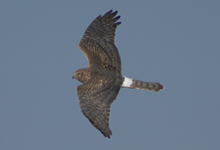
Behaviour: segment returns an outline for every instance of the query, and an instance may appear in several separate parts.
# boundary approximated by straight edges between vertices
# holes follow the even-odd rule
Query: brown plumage
[[[147,90],[154,91],[158,92],[164,88],[164,86],[159,83],[152,82],[148,82],[136,80],[133,79],[132,84],[129,88],[134,89],[138,89]]]
[[[117,48],[114,43],[115,37],[115,33],[117,26],[122,23],[116,21],[121,17],[119,16],[115,17],[118,11],[113,12],[110,9],[106,14],[102,16],[98,16],[89,26],[86,30],[81,40],[79,45],[79,49],[86,55],[88,62],[89,67],[84,69],[80,69],[73,74],[73,77],[84,84],[77,87],[77,92],[82,113],[86,116],[93,126],[97,128],[104,136],[109,138],[112,134],[111,130],[109,127],[109,121],[111,105],[116,98],[121,88],[121,87],[136,88],[142,89],[146,90],[159,91],[164,88],[162,84],[156,83],[145,82],[131,79],[122,76],[121,61],[119,53]]]

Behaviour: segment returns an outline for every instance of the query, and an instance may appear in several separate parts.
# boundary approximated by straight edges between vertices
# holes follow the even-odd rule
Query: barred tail
[[[132,79],[125,77],[124,76],[124,81],[122,85],[122,87],[134,89],[138,89],[147,90],[159,92],[160,90],[164,89],[164,86],[162,84],[158,83],[150,82],[146,82]]]
[[[129,87],[132,88],[146,90],[154,91],[158,92],[164,88],[164,86],[159,83],[147,82],[137,80],[133,80],[133,82],[131,86]]]

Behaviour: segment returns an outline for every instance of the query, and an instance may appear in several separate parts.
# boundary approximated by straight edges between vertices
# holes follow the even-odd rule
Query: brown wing
[[[79,45],[79,49],[85,54],[88,60],[89,66],[89,67],[95,64],[100,65],[105,68],[116,68],[121,74],[121,61],[119,53],[117,48],[114,43],[116,27],[122,22],[115,22],[121,17],[119,16],[115,17],[117,13],[117,11],[116,11],[112,13],[112,10],[111,10],[101,17],[101,15],[96,18],[89,26],[85,32],[82,39],[81,40]]]
[[[120,90],[120,89],[122,82],[122,78],[116,77],[115,78],[107,79],[101,78],[93,80],[85,84],[81,85],[77,87],[77,91],[82,112],[89,120],[93,126],[97,128],[104,136],[110,138],[110,135],[112,135],[111,129],[109,127],[109,123],[110,111],[111,105],[116,98]]]

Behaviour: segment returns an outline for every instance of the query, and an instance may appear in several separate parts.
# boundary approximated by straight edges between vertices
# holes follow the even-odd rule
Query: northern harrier
[[[110,9],[106,14],[102,16],[98,16],[89,26],[86,30],[79,44],[79,49],[84,53],[87,58],[88,62],[88,68],[80,69],[74,73],[72,77],[83,83],[83,84],[77,87],[77,91],[80,105],[82,112],[88,119],[94,127],[96,127],[104,136],[109,138],[112,133],[109,127],[109,122],[110,112],[111,106],[118,94],[121,88],[141,89],[146,90],[154,91],[158,92],[165,87],[159,83],[146,82],[132,79],[122,76],[121,61],[120,56],[117,48],[114,43],[115,43],[115,33],[117,26],[121,24],[121,22],[115,22],[121,17],[119,16],[115,17],[118,11],[113,12]]]

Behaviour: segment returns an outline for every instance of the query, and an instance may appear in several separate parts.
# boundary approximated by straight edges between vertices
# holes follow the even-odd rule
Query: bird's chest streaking
[[[94,100],[95,99],[101,95],[108,95],[105,93],[108,93],[113,90],[119,91],[123,81],[123,77],[120,75],[118,75],[113,72],[103,69],[104,68],[100,69],[87,68],[85,69],[81,69],[75,72],[73,76],[75,78],[79,81],[83,83],[83,84],[78,87],[78,93],[81,93],[81,96],[90,98],[90,100]],[[83,90],[83,95],[82,93]]]
[[[105,88],[109,87],[110,89],[109,85],[115,86],[114,85],[116,82],[122,84],[122,77],[121,75],[117,75],[114,73],[110,71],[103,69],[99,69],[97,70],[90,70],[90,76],[89,78],[85,77],[87,78],[89,83],[96,83],[96,86],[93,86],[92,89],[95,90],[99,89],[100,91],[100,87]]]

